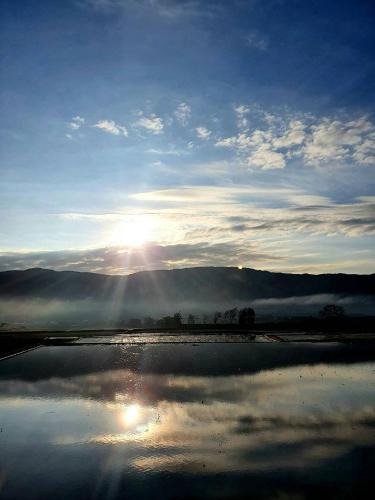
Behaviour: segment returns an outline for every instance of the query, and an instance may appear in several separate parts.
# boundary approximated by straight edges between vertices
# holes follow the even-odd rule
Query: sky
[[[0,270],[41,267],[125,275],[139,270],[201,266],[238,266],[287,272],[325,272],[374,273],[375,233],[375,30],[375,5],[372,1],[274,0],[64,0],[2,0],[0,10],[0,96],[2,111],[0,119]]]

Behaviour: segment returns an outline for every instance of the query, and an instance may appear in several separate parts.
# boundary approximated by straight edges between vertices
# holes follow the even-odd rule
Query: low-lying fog
[[[211,323],[215,311],[223,311],[236,307],[241,308],[250,306],[255,310],[258,321],[270,319],[297,316],[317,316],[324,305],[331,303],[342,306],[347,314],[354,315],[373,315],[375,311],[375,299],[371,296],[339,296],[332,294],[315,295],[296,297],[259,299],[247,302],[227,303],[208,303],[204,304],[190,302],[166,303],[161,301],[150,303],[124,303],[112,301],[96,301],[91,299],[79,300],[44,299],[40,298],[0,299],[0,328],[6,329],[10,325],[21,327],[40,326],[57,327],[79,327],[125,326],[132,318],[144,319],[149,316],[155,320],[167,315],[172,315],[177,312],[182,313],[182,323],[187,322],[188,315],[193,314],[196,323]]]

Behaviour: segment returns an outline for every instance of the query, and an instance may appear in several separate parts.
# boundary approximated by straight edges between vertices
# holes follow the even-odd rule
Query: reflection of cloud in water
[[[27,411],[30,426],[47,397],[49,406],[58,403],[58,414],[63,426],[42,432],[50,432],[49,440],[59,446],[78,445],[114,446],[119,449],[118,456],[122,467],[130,466],[139,471],[182,471],[195,474],[237,471],[269,471],[273,469],[302,469],[318,465],[344,455],[359,446],[375,446],[375,406],[373,398],[373,363],[361,363],[349,366],[320,364],[309,366],[298,366],[259,371],[256,375],[243,374],[215,377],[201,376],[141,374],[127,369],[112,370],[67,378],[52,378],[31,383],[20,380],[4,380],[0,382],[0,392],[4,395],[2,404],[11,414],[12,409]],[[77,425],[82,419],[82,406],[94,416],[90,421],[90,429]],[[134,452],[125,458],[121,451],[123,445],[136,447]],[[73,419],[76,410],[78,417]]]
[[[44,347],[2,362],[0,376],[0,437],[1,457],[6,466],[6,478],[1,495],[5,500],[28,497],[33,500],[51,498],[60,492],[60,498],[156,498],[180,498],[182,493],[195,498],[235,498],[244,494],[248,498],[317,498],[320,494],[341,499],[347,490],[357,498],[366,498],[365,491],[373,481],[375,437],[374,354],[370,344],[225,344],[118,346],[88,346]],[[38,482],[38,489],[30,490],[30,481]],[[58,482],[68,476],[70,481]]]

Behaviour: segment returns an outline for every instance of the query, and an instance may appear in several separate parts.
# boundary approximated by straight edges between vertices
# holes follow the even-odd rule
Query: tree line
[[[142,318],[132,318],[122,321],[122,326],[133,328],[178,328],[184,325],[221,325],[219,324],[250,326],[255,323],[255,312],[253,308],[247,307],[240,309],[236,307],[223,311],[216,311],[210,314],[203,314],[201,315],[189,313],[184,316],[179,312],[156,319],[150,316]],[[344,318],[346,314],[344,308],[335,304],[328,304],[319,311],[319,316],[322,320],[329,321],[333,321],[336,319]]]
[[[188,325],[207,324],[237,324],[245,326],[250,326],[254,324],[255,320],[255,310],[249,307],[241,309],[236,307],[225,311],[216,311],[210,314],[205,314],[199,315],[190,313],[184,316],[179,312],[156,319],[150,316],[147,316],[142,319],[138,318],[132,318],[123,321],[124,326],[127,326],[133,328],[148,328],[152,327],[165,328],[176,328],[180,327],[184,324]]]

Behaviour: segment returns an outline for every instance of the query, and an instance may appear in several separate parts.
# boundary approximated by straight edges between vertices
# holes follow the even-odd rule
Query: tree
[[[334,319],[341,318],[345,316],[345,309],[342,307],[335,304],[328,304],[320,311],[319,315],[324,319]]]
[[[173,322],[175,327],[180,327],[182,323],[182,316],[180,312],[176,313],[175,313],[173,317]]]
[[[189,314],[187,319],[187,323],[190,325],[194,325],[195,323],[195,316],[193,314]]]
[[[238,313],[238,309],[237,308],[233,308],[226,311],[225,311],[223,315],[224,321],[226,323],[232,324],[236,322],[237,317]]]
[[[156,326],[159,328],[163,328],[167,326],[167,322],[166,320],[170,317],[165,317],[158,319],[156,322]]]
[[[155,321],[152,317],[148,316],[143,319],[143,326],[148,328],[149,327],[153,327],[155,325]]]
[[[224,310],[223,317],[224,323],[229,323],[230,319],[230,310],[226,310],[225,312]]]
[[[251,326],[254,324],[255,320],[255,312],[253,308],[247,307],[248,308],[241,309],[239,312],[238,317],[238,321],[241,326]]]
[[[157,321],[157,325],[158,327],[169,328],[173,328],[175,325],[174,321],[174,317],[170,316],[165,316]]]
[[[222,317],[222,313],[218,311],[214,313],[213,318],[213,323],[215,324],[219,323],[219,322]]]
[[[238,309],[236,308],[234,308],[229,311],[229,319],[231,324],[235,323],[237,319],[238,313]]]
[[[156,326],[157,326],[161,328],[177,328],[181,326],[182,322],[182,317],[181,313],[176,313],[172,316],[166,316],[158,320],[157,319]]]

